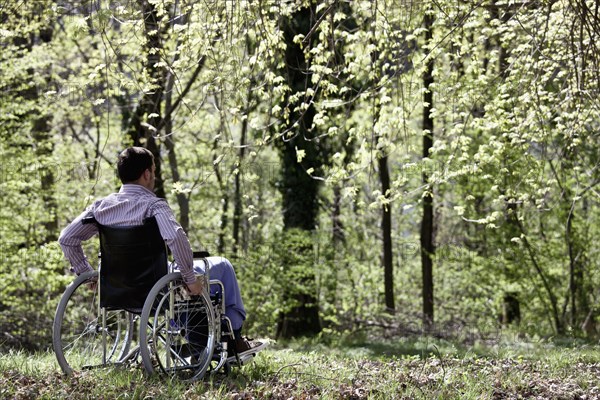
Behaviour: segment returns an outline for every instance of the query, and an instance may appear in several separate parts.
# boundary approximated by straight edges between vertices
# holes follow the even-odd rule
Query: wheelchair
[[[84,219],[83,223],[94,223],[98,226],[100,241],[100,264],[98,270],[81,274],[67,287],[58,304],[53,323],[53,347],[59,366],[65,374],[107,366],[125,366],[141,362],[146,372],[184,381],[199,380],[208,373],[228,373],[232,366],[241,366],[251,361],[256,354],[228,354],[228,341],[234,337],[231,323],[225,315],[224,286],[219,280],[210,280],[206,252],[194,253],[194,259],[205,262],[205,274],[196,276],[203,281],[204,290],[200,296],[191,296],[187,290],[181,274],[174,270],[173,263],[168,263],[168,252],[154,218],[147,219],[143,225],[126,227],[102,226],[91,217]],[[211,287],[216,289],[211,296]]]

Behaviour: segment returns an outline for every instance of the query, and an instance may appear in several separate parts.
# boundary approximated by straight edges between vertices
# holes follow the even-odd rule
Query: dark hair
[[[141,147],[131,147],[122,151],[119,155],[117,163],[117,169],[118,175],[122,183],[127,183],[135,181],[143,174],[146,169],[151,169],[154,161],[154,156],[148,149]]]

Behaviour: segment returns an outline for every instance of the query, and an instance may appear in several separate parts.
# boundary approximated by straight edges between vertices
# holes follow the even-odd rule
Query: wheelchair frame
[[[158,373],[167,377],[187,381],[201,379],[207,372],[213,374],[222,371],[227,374],[233,365],[242,366],[252,359],[254,353],[241,358],[236,354],[233,362],[227,356],[227,339],[234,337],[231,323],[225,315],[224,290],[222,282],[209,279],[209,264],[204,258],[205,275],[197,275],[204,283],[203,293],[199,296],[190,296],[179,272],[174,271],[173,264],[169,265],[169,273],[158,280],[148,294],[142,310],[100,308],[100,270],[87,272],[77,277],[66,289],[57,307],[53,325],[53,348],[62,371],[68,375],[77,371],[109,366],[122,366],[141,361],[148,374]],[[213,297],[209,293],[211,285],[217,285],[220,290]],[[95,282],[96,287],[92,291],[88,286]]]

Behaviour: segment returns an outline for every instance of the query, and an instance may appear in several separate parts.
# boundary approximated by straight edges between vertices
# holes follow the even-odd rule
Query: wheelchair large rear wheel
[[[150,374],[157,373],[183,381],[197,380],[203,377],[212,359],[216,336],[214,313],[210,299],[206,292],[199,296],[190,296],[187,290],[180,273],[172,273],[165,276],[158,281],[150,292],[145,302],[140,321],[140,351],[146,371]]]
[[[79,276],[68,286],[60,300],[56,311],[53,326],[53,348],[59,364],[63,372],[69,375],[73,372],[98,367],[121,360],[129,352],[133,331],[133,315],[123,310],[107,312],[106,325],[103,330],[101,317],[99,313],[98,290],[91,290],[89,284],[98,280],[98,271],[90,271]]]

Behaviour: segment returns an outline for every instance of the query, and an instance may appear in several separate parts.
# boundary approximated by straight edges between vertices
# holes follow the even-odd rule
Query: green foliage
[[[282,232],[266,245],[254,250],[238,261],[239,268],[238,277],[241,282],[245,305],[251,312],[246,324],[250,330],[257,333],[266,332],[275,337],[278,322],[282,315],[302,305],[302,296],[308,293],[316,297],[315,275],[317,271],[317,261],[313,238],[310,232],[298,229],[289,229]]]
[[[0,36],[0,228],[1,232],[0,309],[4,344],[40,348],[48,345],[47,328],[59,293],[70,278],[55,241],[62,227],[95,199],[119,188],[112,167],[118,150],[133,142],[132,125],[145,144],[154,139],[161,157],[165,196],[182,219],[189,218],[188,233],[194,247],[231,257],[237,269],[249,314],[247,326],[250,333],[274,335],[280,314],[297,306],[300,292],[315,293],[325,332],[352,331],[386,318],[411,323],[420,320],[421,281],[418,225],[423,194],[433,192],[436,225],[434,265],[436,319],[439,326],[456,323],[471,327],[497,327],[505,293],[516,293],[521,309],[521,331],[543,335],[598,335],[600,292],[598,186],[600,180],[598,130],[600,122],[597,36],[590,12],[596,4],[583,0],[528,4],[439,1],[434,9],[424,9],[431,3],[402,1],[338,2],[316,1],[208,2],[168,1],[150,3],[156,14],[157,32],[147,32],[139,1],[79,2],[72,7],[43,1],[13,3],[2,10]],[[379,212],[391,203],[397,311],[393,317],[384,316]],[[433,110],[435,147],[422,157],[422,74],[430,57],[434,58]],[[381,193],[377,180],[377,159],[387,155],[392,179],[390,193]],[[290,38],[285,25],[302,6],[311,8],[307,26]],[[311,234],[284,230],[289,205],[301,208],[296,224],[315,228]],[[424,46],[423,13],[434,13],[433,46]],[[290,80],[290,54],[305,58]],[[147,112],[149,98],[159,99],[154,113]],[[96,245],[91,242],[85,252],[94,260]],[[239,216],[239,236],[234,238],[233,220]],[[431,186],[422,186],[423,172],[428,174]]]

